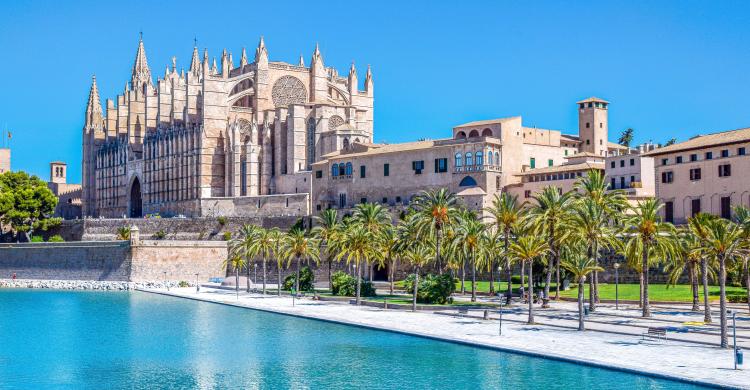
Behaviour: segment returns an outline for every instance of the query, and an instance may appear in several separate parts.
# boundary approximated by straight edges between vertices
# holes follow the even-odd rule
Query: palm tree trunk
[[[520,288],[519,288],[522,299],[523,298],[525,294],[526,289],[525,288],[526,275],[525,272],[525,261],[521,261],[521,271]]]
[[[719,284],[720,282],[720,308],[721,348],[728,348],[727,322],[726,303],[726,264],[724,256],[720,255],[719,257],[720,267]]]
[[[329,289],[332,289],[332,260],[329,255],[327,260],[328,264],[328,273]]]
[[[476,257],[474,253],[472,253],[471,257],[472,257],[471,261],[472,271],[472,289],[471,302],[476,302]]]
[[[466,272],[465,267],[465,259],[462,258],[461,263],[461,292],[462,296],[466,292],[465,285],[465,276]]]
[[[490,273],[489,278],[490,276],[489,285],[489,293],[491,296],[494,295],[495,291],[494,286],[494,259],[491,255],[490,258],[490,263],[489,265],[490,269]]]
[[[510,261],[510,257],[507,254],[508,249],[509,245],[509,229],[506,229],[504,236],[504,248],[507,278],[508,287],[507,292],[507,296],[506,305],[509,305],[511,303],[512,295],[512,269]]]
[[[596,309],[596,305],[595,292],[596,287],[595,282],[595,273],[589,279],[589,311],[593,313]],[[595,242],[589,247],[589,257],[594,259],[594,263],[598,265],[597,255],[596,257],[597,246]]]
[[[395,271],[394,270],[396,266],[396,262],[395,259],[391,259],[391,261],[389,271],[389,294],[393,296],[394,290],[394,275]]]
[[[301,261],[300,256],[296,256],[296,268],[295,289],[295,294],[299,294],[300,278],[300,265]]]
[[[355,264],[356,274],[357,272],[356,281],[356,305],[360,305],[361,280],[362,280],[361,274],[362,272],[362,268],[359,263],[359,259],[358,259]]]
[[[370,264],[368,268],[369,280],[371,282],[373,282],[373,276],[375,268],[375,262],[372,262],[372,264]]]
[[[413,294],[412,311],[416,312],[417,297],[418,293],[419,275],[419,266],[415,266],[415,276]]]
[[[438,272],[441,276],[443,272],[441,261],[441,254],[440,250],[442,238],[442,231],[441,229],[437,229],[436,234],[436,258],[436,263],[438,268]]]
[[[281,275],[281,266],[277,258],[277,296],[281,296],[281,288],[282,284]]]
[[[578,331],[585,331],[584,316],[584,286],[585,278],[581,277],[578,284],[578,302],[579,320],[579,324]]]
[[[532,260],[530,260],[528,275],[529,282],[528,295],[528,309],[529,307],[528,315],[528,319],[527,324],[534,324],[533,303],[533,281],[532,283],[533,275],[533,269]]]
[[[750,261],[747,260],[749,259],[745,259],[744,264],[744,270],[746,277],[746,291],[747,293],[748,309],[750,313],[750,268],[749,270]]]
[[[706,259],[702,257],[701,261],[702,275],[702,281],[704,301],[704,323],[711,323],[712,319],[710,310],[708,290],[708,264]]]
[[[639,308],[643,308],[643,296],[644,292],[643,288],[644,282],[644,276],[642,271],[640,272],[639,273]]]
[[[248,257],[246,265],[246,292],[248,292],[249,293],[251,289],[250,280],[250,267],[251,261]],[[254,280],[253,283],[255,282]]]
[[[238,299],[239,287],[239,267],[235,267],[236,286],[235,291],[236,289],[236,296]]]
[[[592,303],[591,309],[592,313],[596,308],[596,304],[600,303],[599,296],[599,289],[598,272],[596,269],[593,273],[593,295],[594,299]],[[598,268],[599,261],[598,257],[599,253],[598,241],[594,241],[594,252],[593,252],[595,263]]]
[[[262,294],[265,295],[266,295],[266,260],[265,255],[262,259],[263,265],[262,269],[263,275],[262,281],[263,279]]]
[[[642,261],[643,279],[643,300],[642,317],[650,317],[651,315],[649,301],[649,294],[648,290],[649,286],[649,267],[648,260],[649,248],[648,244],[644,244],[643,247]]]
[[[693,299],[692,300],[693,304],[691,310],[696,312],[700,310],[699,303],[699,293],[697,277],[697,271],[694,263],[690,263],[690,280]]]
[[[544,289],[543,308],[549,308],[549,295],[553,265],[555,261],[556,255],[555,245],[554,240],[554,225],[551,225],[549,235],[549,244],[550,252],[548,260],[546,278],[546,283]]]
[[[553,260],[551,259],[550,258],[550,262],[547,267],[546,282],[544,289],[544,296],[542,308],[547,308],[550,306],[549,303],[549,293],[551,281],[552,273],[552,268],[551,264]]]

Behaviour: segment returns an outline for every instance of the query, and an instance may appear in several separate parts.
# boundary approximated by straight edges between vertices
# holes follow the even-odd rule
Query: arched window
[[[348,176],[352,175],[353,167],[351,162],[347,162],[345,168],[345,174]]]
[[[493,134],[491,129],[487,128],[484,128],[482,132],[482,136],[485,137],[492,136]]]
[[[307,135],[307,169],[310,170],[315,158],[315,138],[316,124],[314,118],[308,118]]]
[[[344,176],[345,174],[345,164],[340,162],[339,167],[338,175],[340,176]]]
[[[343,143],[343,148],[344,150],[348,150],[349,148],[349,140],[348,138],[344,138]]]
[[[465,139],[466,137],[466,133],[463,131],[458,131],[460,132],[456,133],[456,139]]]
[[[499,166],[501,165],[500,153],[496,151],[495,153],[495,157],[496,165]]]
[[[491,166],[494,165],[493,162],[493,153],[490,151],[488,151],[487,156],[487,164]]]
[[[466,166],[470,166],[473,165],[473,160],[472,156],[473,156],[471,152],[467,152],[465,155],[465,164]]]
[[[462,162],[462,154],[460,153],[456,153],[455,156],[455,165],[456,167],[460,167],[463,165]]]
[[[467,176],[463,178],[459,184],[460,187],[465,187],[476,186],[477,184],[476,180],[470,176]]]
[[[332,168],[331,173],[333,177],[334,177],[338,176],[339,170],[338,163],[337,165],[336,163],[332,165]]]
[[[476,130],[472,130],[469,134],[469,138],[479,137],[479,132]]]
[[[475,153],[476,158],[475,158],[477,167],[478,166],[483,165],[483,153],[480,151],[479,151]]]

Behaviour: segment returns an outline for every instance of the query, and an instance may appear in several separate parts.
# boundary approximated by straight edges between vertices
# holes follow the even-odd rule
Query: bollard
[[[384,298],[384,310],[387,310],[388,308],[387,298]]]
[[[737,347],[736,352],[736,361],[738,366],[743,364],[743,353],[741,349]]]
[[[489,320],[489,310],[485,309],[484,312],[484,314],[483,319],[485,320]]]

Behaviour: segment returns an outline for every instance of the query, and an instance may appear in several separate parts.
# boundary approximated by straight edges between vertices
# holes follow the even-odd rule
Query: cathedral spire
[[[257,63],[262,61],[260,60],[268,61],[268,53],[265,45],[263,36],[261,36],[260,39],[258,46],[256,50],[255,61]]]
[[[367,92],[368,96],[372,96],[373,94],[373,80],[371,68],[369,64],[368,65],[365,81],[365,91]]]
[[[349,88],[349,92],[353,95],[357,94],[358,90],[358,81],[356,69],[354,62],[352,62],[349,72],[348,78]]]
[[[198,75],[200,72],[200,65],[199,54],[197,44],[194,46],[190,68],[189,70],[195,75]]]
[[[131,87],[134,89],[141,89],[143,85],[152,85],[151,73],[147,61],[146,53],[141,35],[132,72],[131,83]]]
[[[93,75],[86,111],[85,126],[86,128],[99,127],[103,124],[103,113],[101,104],[95,75]]]
[[[212,75],[216,75],[218,73],[217,62],[215,57],[214,56],[211,69],[211,73]]]
[[[246,66],[248,62],[247,57],[246,50],[243,46],[240,62],[240,68],[244,68],[245,64]]]
[[[304,59],[303,55],[301,54],[300,53],[299,59],[298,66],[303,67],[305,66]]]
[[[311,62],[311,66],[314,66],[318,61],[322,66],[323,62],[323,61],[321,53],[320,52],[319,45],[316,41],[316,44],[312,58]]]

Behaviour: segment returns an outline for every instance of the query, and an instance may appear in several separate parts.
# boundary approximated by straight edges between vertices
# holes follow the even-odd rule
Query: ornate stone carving
[[[285,106],[292,104],[303,104],[306,100],[306,90],[304,84],[297,78],[290,76],[283,76],[275,82],[272,88],[272,97],[275,107]]]
[[[328,129],[330,130],[334,130],[345,123],[344,119],[337,115],[333,115],[335,116],[330,117],[328,121]]]

